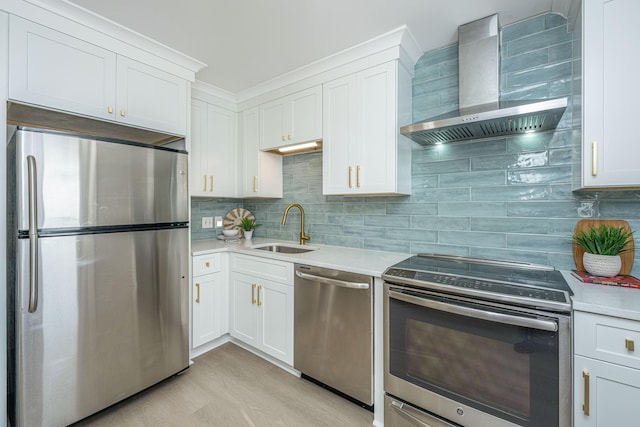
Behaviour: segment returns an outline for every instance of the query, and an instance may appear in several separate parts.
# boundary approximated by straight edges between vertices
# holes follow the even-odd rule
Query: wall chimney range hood
[[[568,104],[567,97],[545,100],[499,101],[500,40],[499,42],[498,15],[492,15],[485,18],[460,26],[458,31],[459,37],[459,105],[460,109],[419,123],[401,127],[400,132],[421,145],[427,145],[544,131],[554,129],[560,120]]]

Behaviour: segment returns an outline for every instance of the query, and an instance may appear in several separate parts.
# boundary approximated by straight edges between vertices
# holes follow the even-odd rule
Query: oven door
[[[570,356],[570,316],[511,307],[454,296],[445,295],[410,287],[385,283],[384,313],[385,317],[385,392],[462,426],[543,426],[547,427],[571,425]]]

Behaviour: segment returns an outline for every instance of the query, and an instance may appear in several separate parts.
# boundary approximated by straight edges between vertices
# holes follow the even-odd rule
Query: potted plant
[[[245,217],[240,219],[240,227],[243,231],[244,233],[245,239],[250,240],[252,237],[253,231],[261,224],[257,224],[254,218],[247,218]]]
[[[583,257],[583,264],[586,271],[591,274],[599,276],[611,277],[616,275],[620,272],[622,265],[620,254],[629,250],[633,250],[630,244],[633,240],[633,232],[624,227],[620,227],[603,224],[597,227],[591,227],[585,230],[579,230],[573,237],[574,242],[580,246],[585,250]]]

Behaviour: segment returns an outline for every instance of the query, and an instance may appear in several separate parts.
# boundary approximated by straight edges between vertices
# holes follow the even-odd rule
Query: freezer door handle
[[[28,206],[29,228],[29,301],[28,312],[33,313],[37,310],[38,302],[38,255],[37,204],[37,179],[36,160],[34,156],[30,155],[27,158],[28,184]]]

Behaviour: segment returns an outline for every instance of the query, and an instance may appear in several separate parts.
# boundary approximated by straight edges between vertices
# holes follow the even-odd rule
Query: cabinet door
[[[209,150],[207,114],[207,103],[195,99],[192,100],[191,117],[191,144],[189,152],[189,164],[190,188],[192,196],[211,196],[209,184],[209,174],[210,170],[209,163]]]
[[[635,44],[640,38],[640,29],[636,21],[640,13],[640,3],[636,0],[583,0],[583,92],[583,187],[595,187],[640,186],[640,165],[637,160],[640,155],[640,145],[632,143],[637,137],[633,125],[636,119],[635,102],[640,96],[640,88],[633,83],[637,78],[637,71],[640,66],[639,55],[629,54],[635,50]]]
[[[312,141],[317,141],[322,139],[322,86],[317,86],[290,96],[290,124],[287,135],[287,144],[292,143],[300,143]]]
[[[347,194],[353,191],[354,185],[354,163],[356,144],[356,75],[350,75],[333,81],[323,85],[323,194]]]
[[[159,130],[178,135],[186,135],[187,103],[187,82],[181,78],[125,57],[118,56],[117,63],[117,120],[124,123]]]
[[[258,348],[268,354],[293,366],[293,287],[291,286],[260,279],[258,282],[258,302],[259,322],[260,328]]]
[[[354,192],[359,193],[391,193],[396,191],[396,175],[397,135],[399,131],[397,124],[397,105],[396,94],[397,90],[396,65],[394,61],[368,69],[357,74],[356,78],[357,108],[357,154]],[[407,164],[407,169],[412,166]]]
[[[222,276],[220,272],[203,276],[194,277],[193,281],[192,328],[192,348],[197,347],[215,339],[222,335],[222,329],[221,325],[223,311],[221,306],[223,301],[221,289],[222,285]]]
[[[231,272],[230,277],[230,335],[254,347],[258,347],[258,342],[257,294],[257,279],[250,276]]]
[[[260,129],[259,110],[257,106],[246,111],[242,112],[242,145],[243,164],[242,197],[264,197],[281,198],[283,193],[282,168],[282,157],[279,155],[260,151],[259,135]]]
[[[209,177],[208,188],[211,195],[221,197],[234,197],[237,195],[236,188],[237,179],[235,166],[236,162],[237,145],[236,140],[236,116],[234,112],[212,105],[208,105],[207,115],[208,143],[208,154],[207,152],[209,170],[208,171]]]
[[[287,121],[288,109],[287,101],[284,97],[264,104],[260,106],[260,138],[259,148],[265,150],[279,147],[287,144],[288,125]],[[289,132],[289,140],[291,136]]]
[[[9,98],[28,103],[105,119],[115,120],[116,55],[112,52],[15,16],[10,16],[9,77]]]
[[[593,426],[604,427],[633,427],[638,425],[637,405],[640,400],[640,371],[626,367],[579,356],[574,356],[574,426],[579,427]]]

